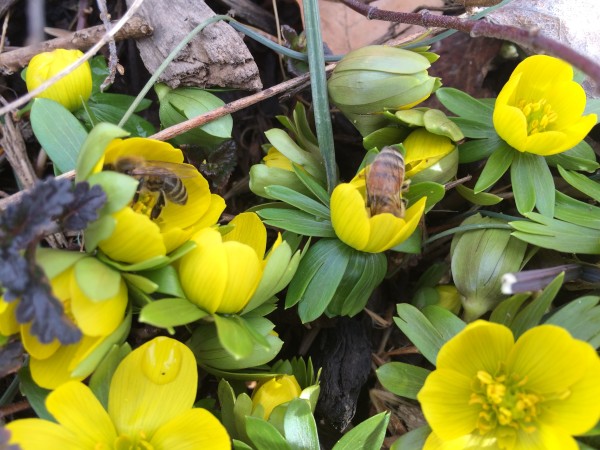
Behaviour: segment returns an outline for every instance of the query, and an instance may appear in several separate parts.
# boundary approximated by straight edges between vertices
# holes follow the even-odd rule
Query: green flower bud
[[[350,52],[337,64],[328,83],[328,89],[331,100],[364,136],[385,125],[387,121],[381,114],[386,110],[408,109],[426,99],[440,84],[439,79],[428,75],[427,69],[431,66],[429,59],[422,54],[394,47],[376,45],[366,47]]]
[[[423,287],[416,292],[411,303],[421,309],[427,306],[434,305],[444,308],[457,315],[461,307],[461,296],[457,289],[454,285],[440,285],[433,287]]]
[[[493,309],[504,296],[501,292],[501,279],[503,274],[520,270],[525,254],[527,244],[511,236],[511,230],[488,228],[484,228],[456,234],[451,244],[451,270],[456,287],[463,296],[464,320],[471,321]],[[505,222],[496,219],[484,218],[477,214],[465,220],[461,225],[475,225],[500,224]]]

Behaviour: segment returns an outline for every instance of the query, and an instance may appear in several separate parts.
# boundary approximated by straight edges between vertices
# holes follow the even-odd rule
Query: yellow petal
[[[493,117],[494,126],[499,136],[514,148],[520,151],[524,151],[525,144],[527,137],[527,120],[520,109],[512,106],[502,105],[497,105],[494,110]]]
[[[264,418],[268,419],[273,409],[278,406],[299,397],[302,391],[294,375],[282,375],[271,379],[259,386],[254,392],[252,396],[253,410],[258,405],[262,405],[264,412]]]
[[[45,420],[44,419],[22,419],[10,422],[4,427],[11,432],[10,444],[18,444],[21,450],[55,449],[66,450],[81,450],[82,448],[80,440],[75,435],[58,424]]]
[[[226,234],[223,238],[223,242],[236,241],[249,246],[254,249],[259,259],[263,260],[266,249],[266,241],[267,237],[266,232],[266,228],[256,213],[249,212],[239,214],[229,223],[234,226],[233,230]]]
[[[507,362],[507,373],[512,373],[527,377],[527,388],[537,393],[543,397],[548,393],[555,393],[560,394],[567,390],[574,383],[582,379],[587,368],[580,362],[585,360],[586,350],[575,341],[565,329],[552,325],[541,325],[526,331],[518,340],[512,350]],[[563,355],[556,359],[557,354]]]
[[[134,263],[144,261],[148,259],[166,254],[166,249],[163,242],[158,225],[153,222],[145,215],[136,213],[130,208],[126,207],[114,214],[116,225],[115,229],[111,237],[99,243],[99,248],[112,259],[128,263]]]
[[[502,325],[479,320],[468,325],[459,333],[443,345],[438,354],[436,365],[438,369],[449,369],[463,374],[471,379],[475,377],[478,371],[483,370],[489,373],[495,373],[498,368],[498,364],[506,360],[514,344],[514,338],[510,329]]]
[[[469,436],[467,435],[456,439],[443,441],[445,440],[440,439],[433,431],[428,437],[422,450],[465,450],[469,447],[465,446],[468,444]]]
[[[190,178],[181,178],[186,189],[188,197],[185,205],[181,205],[171,202],[167,202],[160,215],[161,228],[167,230],[172,227],[183,228],[190,227],[200,220],[209,208],[211,201],[211,195],[208,183],[204,177],[192,166],[186,164],[184,166],[192,168],[198,175]]]
[[[227,259],[227,284],[220,303],[216,312],[233,314],[239,312],[246,306],[257,287],[261,277],[262,271],[262,262],[257,255],[254,249],[246,245],[233,241],[223,243],[223,245]]]
[[[421,405],[428,423],[436,434],[444,440],[452,440],[471,433],[475,429],[480,407],[468,404],[472,391],[472,378],[452,370],[437,369],[428,376],[417,397]]]
[[[185,411],[191,408],[195,399],[198,380],[196,362],[191,350],[183,344],[173,339],[162,337],[158,337],[141,346],[125,357],[116,370],[111,381],[108,410],[118,433],[133,436],[143,431],[150,441],[156,430]]]
[[[117,436],[112,421],[98,400],[87,386],[77,381],[71,381],[62,385],[48,395],[46,402],[47,409],[61,425],[75,435],[79,441],[82,448],[94,448],[99,443],[111,444]]]
[[[114,297],[105,299],[101,301],[93,301],[84,294],[77,282],[74,273],[71,280],[71,310],[77,324],[84,334],[90,336],[105,336],[111,333],[122,323],[127,305],[128,298],[126,283],[121,279],[118,292]]]
[[[578,450],[579,447],[573,438],[559,429],[554,427],[548,427],[541,423],[533,433],[528,433],[521,430],[517,433],[517,443],[514,450]]]
[[[44,344],[39,341],[37,337],[31,334],[31,323],[28,323],[21,326],[21,338],[24,348],[31,357],[37,359],[46,359],[53,355],[61,346],[60,342],[56,339],[47,344]]]
[[[18,300],[14,300],[11,302],[6,302],[0,295],[0,335],[5,336],[9,336],[16,333],[20,331],[20,324],[16,321],[15,311],[18,304]]]
[[[187,298],[209,313],[215,313],[220,304],[228,283],[228,267],[227,256],[221,240],[220,232],[210,228],[204,228],[193,238],[198,245],[197,247],[182,257],[179,261],[179,274],[181,283]]]
[[[581,139],[578,140],[573,143],[567,141],[567,135],[561,131],[546,131],[541,133],[537,133],[526,137],[525,141],[522,145],[521,150],[526,152],[544,156],[548,156],[562,152],[571,148],[578,143]]]
[[[196,408],[184,412],[160,427],[153,436],[150,443],[157,450],[188,450],[192,449],[215,450],[226,450],[231,448],[230,439],[225,428],[211,413],[204,409]]]
[[[169,143],[148,138],[134,137],[127,139],[115,139],[110,143],[105,152],[105,163],[109,164],[122,157],[128,155],[140,156],[147,160],[154,161],[163,161],[173,163],[183,163],[183,154],[180,149],[176,149]]]
[[[334,190],[331,197],[331,219],[333,227],[339,239],[348,245],[356,249],[361,250],[367,246],[371,234],[369,218],[365,208],[365,200],[358,191],[356,186],[350,183],[344,183],[337,186]]]

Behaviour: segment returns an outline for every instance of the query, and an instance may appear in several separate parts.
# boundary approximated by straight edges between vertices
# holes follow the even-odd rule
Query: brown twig
[[[260,102],[266,99],[295,88],[310,80],[309,73],[303,75],[284,82],[257,93],[232,102],[224,105],[216,109],[165,129],[150,137],[158,140],[167,140],[186,132],[197,127]],[[327,66],[326,71],[331,71],[336,66],[334,64]]]
[[[32,57],[42,52],[51,51],[58,48],[85,50],[101,40],[106,33],[106,29],[104,25],[99,25],[71,33],[66,36],[53,39],[37,44],[0,54],[0,72],[6,75],[11,74],[28,64]],[[152,29],[148,23],[140,16],[134,16],[119,30],[115,36],[115,40],[122,40],[130,38],[141,38],[152,34]]]
[[[364,4],[357,0],[340,0],[346,6],[372,20],[379,20],[402,23],[427,27],[436,27],[457,30],[469,34],[473,37],[490,37],[510,41],[539,53],[546,53],[565,60],[588,75],[594,81],[600,85],[600,64],[560,42],[540,34],[535,30],[525,30],[515,27],[496,24],[481,20],[476,21],[462,19],[452,16],[435,15],[425,11],[418,13],[407,13],[384,10]]]
[[[7,405],[0,408],[0,418],[3,418],[13,414],[27,410],[31,408],[30,403],[26,400]]]

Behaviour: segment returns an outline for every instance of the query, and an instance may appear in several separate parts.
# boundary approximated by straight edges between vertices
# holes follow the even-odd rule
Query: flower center
[[[544,400],[541,396],[526,389],[527,377],[507,376],[503,374],[494,376],[485,371],[479,371],[473,383],[473,392],[470,399],[469,405],[480,405],[476,428],[481,436],[493,432],[497,438],[499,449],[510,449],[514,447],[517,437],[517,431],[534,432],[537,427],[537,419],[540,414],[540,403]]]
[[[558,114],[552,110],[551,105],[547,103],[547,99],[542,99],[536,102],[528,102],[524,99],[521,99],[518,103],[518,107],[521,109],[527,120],[527,134],[530,135],[545,131],[547,126],[557,120]]]
[[[147,440],[146,434],[142,431],[140,431],[137,436],[132,437],[124,435],[121,435],[116,438],[114,444],[114,450],[154,450],[154,446]],[[94,450],[104,450],[104,447],[98,447]]]
[[[155,219],[157,217],[152,217],[153,214],[160,213],[160,207],[157,212],[155,208],[157,203],[158,199],[157,195],[150,191],[146,191],[144,192],[140,192],[134,200],[131,205],[132,210],[138,213],[143,214],[151,218],[151,219]]]

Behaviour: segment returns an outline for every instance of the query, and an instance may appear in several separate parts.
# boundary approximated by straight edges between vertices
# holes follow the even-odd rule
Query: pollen
[[[546,99],[542,99],[535,102],[528,101],[522,98],[517,104],[523,113],[527,121],[527,134],[532,135],[537,133],[546,131],[547,127],[557,120],[558,116]]]
[[[518,431],[523,431],[527,433],[533,433],[537,428],[537,420],[541,412],[540,404],[544,399],[538,394],[527,389],[527,377],[509,376],[503,374],[493,375],[485,371],[479,371],[474,379],[472,384],[473,388],[469,402],[470,405],[477,405],[480,409],[475,427],[479,434],[483,436],[493,431],[497,431],[506,438],[498,441],[500,448],[509,450],[513,447],[515,440],[511,436]]]

